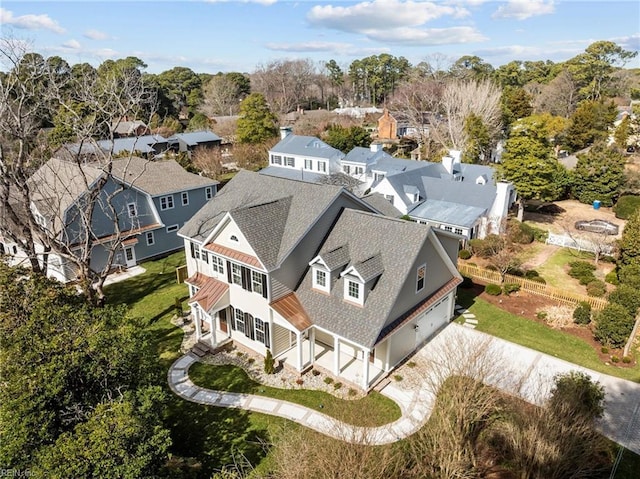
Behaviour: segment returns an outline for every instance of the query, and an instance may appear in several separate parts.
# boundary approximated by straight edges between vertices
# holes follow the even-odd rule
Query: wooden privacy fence
[[[574,305],[583,301],[589,303],[594,310],[601,310],[609,303],[604,299],[570,292],[554,288],[548,285],[517,276],[506,274],[504,281],[506,283],[512,283],[520,285],[521,290],[569,304]],[[502,279],[500,273],[476,266],[463,263],[459,263],[458,268],[461,274],[486,282],[496,284],[502,284]]]
[[[183,265],[176,268],[176,279],[178,284],[184,283],[184,282],[187,278],[188,273],[187,269],[187,265]]]

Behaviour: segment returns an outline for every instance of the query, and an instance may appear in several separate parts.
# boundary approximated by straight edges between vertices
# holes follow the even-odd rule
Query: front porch
[[[369,360],[363,361],[362,356],[364,355],[362,350],[355,351],[357,358],[353,354],[340,351],[336,356],[334,348],[317,341],[312,342],[309,338],[304,338],[301,343],[301,348],[296,345],[274,357],[286,367],[297,371],[299,354],[302,353],[302,368],[300,373],[314,367],[357,386],[367,391],[387,375],[386,371],[376,366]]]

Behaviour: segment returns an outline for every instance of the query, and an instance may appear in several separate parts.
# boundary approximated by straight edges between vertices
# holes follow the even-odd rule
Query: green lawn
[[[593,255],[586,252],[580,252],[567,248],[560,248],[552,255],[540,266],[536,269],[542,278],[543,277],[549,285],[556,288],[565,289],[569,286],[578,293],[584,294],[586,290],[575,280],[569,276],[565,270],[566,265],[571,261],[582,260],[593,260]]]
[[[479,298],[473,296],[473,290],[467,289],[458,289],[458,303],[475,314],[478,320],[477,329],[495,336],[600,372],[636,382],[640,382],[640,365],[630,368],[608,366],[601,362],[596,352],[590,345],[575,336],[555,330],[537,322],[506,312]]]
[[[249,378],[243,369],[231,365],[217,366],[200,363],[196,363],[190,368],[189,376],[196,385],[215,390],[224,390],[233,392],[255,394],[292,402],[317,410],[333,417],[344,419],[346,413],[349,421],[359,426],[378,426],[386,424],[399,418],[401,414],[398,404],[374,391],[363,398],[355,400],[343,400],[323,391],[300,389],[285,389],[265,386]],[[354,411],[366,411],[368,414],[350,414]]]

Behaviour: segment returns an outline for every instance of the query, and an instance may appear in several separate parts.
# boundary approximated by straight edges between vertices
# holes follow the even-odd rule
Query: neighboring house
[[[287,177],[294,175],[299,179],[304,175],[308,181],[313,181],[320,175],[327,175],[341,172],[340,160],[345,156],[342,152],[330,146],[316,137],[294,135],[289,128],[281,128],[281,139],[269,152],[269,165],[266,169],[262,170],[264,174]]]
[[[222,139],[212,131],[206,130],[199,131],[175,134],[167,139],[169,148],[176,152],[192,152],[197,148],[215,148],[221,146]]]
[[[460,162],[460,152],[452,150],[448,156],[443,157],[442,163],[414,162],[419,167],[404,172],[388,174],[378,183],[372,184],[371,191],[382,194],[386,198],[403,214],[420,223],[424,223],[462,236],[468,239],[483,238],[488,234],[502,232],[509,210],[517,198],[512,184],[495,180],[493,167],[481,165],[465,164]]]
[[[133,137],[138,137],[150,134],[151,133],[148,127],[144,122],[137,120],[131,121],[126,119],[115,124],[112,127],[114,138]]]
[[[377,129],[378,139],[383,140],[396,140],[398,137],[398,123],[396,119],[392,116],[386,108],[385,108],[382,116],[378,120],[378,127]]]
[[[142,135],[144,136],[132,137],[114,138],[114,140],[101,140],[94,142],[73,143],[64,145],[55,152],[55,156],[64,159],[72,160],[82,159],[88,162],[94,161],[100,163],[105,158],[111,158],[111,155],[118,155],[122,154],[131,155],[135,154],[148,159],[158,158],[163,156],[169,148],[169,144],[167,139],[159,135]]]
[[[191,312],[194,319],[197,338],[216,348],[230,341],[264,355],[268,349],[279,362],[300,372],[312,367],[319,367],[368,390],[453,317],[456,286],[462,281],[455,264],[459,237],[411,222],[383,216],[344,188],[285,179],[241,170],[213,200],[203,207],[180,231],[186,249]]]
[[[32,199],[31,209],[39,224],[79,255],[83,252],[88,221],[84,204],[88,191],[101,186],[90,221],[92,239],[91,268],[95,271],[101,271],[106,267],[109,250],[117,247],[113,267],[132,267],[142,260],[163,255],[182,248],[184,243],[177,235],[178,229],[196,212],[215,195],[218,182],[187,172],[173,160],[151,162],[140,157],[113,160],[112,172],[101,185],[106,173],[102,168],[92,165],[84,165],[53,158],[39,168],[29,180]],[[64,282],[76,279],[73,263],[55,254],[48,254],[48,274]],[[11,249],[17,262],[24,253]]]

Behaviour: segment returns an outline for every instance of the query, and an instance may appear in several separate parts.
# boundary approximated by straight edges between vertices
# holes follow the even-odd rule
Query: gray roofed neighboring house
[[[487,209],[485,208],[438,200],[428,200],[419,204],[409,211],[409,216],[417,218],[424,218],[434,222],[452,225],[458,225],[468,227],[472,227],[479,217],[486,213]]]
[[[139,136],[148,134],[149,132],[148,126],[143,122],[138,120],[126,121],[121,121],[114,125],[112,125],[113,132],[116,137],[122,137]]]
[[[199,131],[174,134],[167,139],[169,147],[177,151],[192,151],[198,147],[212,147],[219,146],[223,140],[220,137],[210,130],[203,130]]]
[[[159,135],[142,135],[144,136],[116,138],[112,140],[86,141],[82,143],[73,143],[64,145],[56,151],[56,156],[61,156],[65,158],[71,156],[94,157],[98,162],[111,154],[117,155],[123,153],[128,153],[133,154],[137,151],[146,156],[151,157],[164,153],[168,147],[167,139]]]
[[[295,169],[283,168],[275,166],[267,166],[259,171],[260,174],[270,176],[293,180],[303,181],[313,183],[320,183],[325,174],[308,171],[301,169]]]
[[[346,162],[367,165],[372,165],[384,158],[388,159],[393,157],[381,149],[377,150],[372,150],[372,148],[359,147],[355,147],[342,159],[342,163]]]
[[[339,160],[345,156],[341,151],[334,148],[316,137],[289,134],[282,139],[275,146],[271,148],[270,152],[275,153],[298,155],[307,156],[332,160]]]

